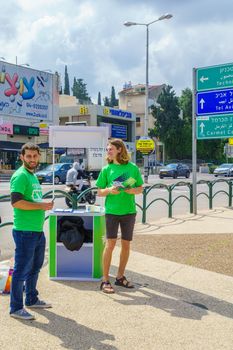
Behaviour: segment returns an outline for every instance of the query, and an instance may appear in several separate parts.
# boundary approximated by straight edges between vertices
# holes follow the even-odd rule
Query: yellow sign
[[[88,115],[88,107],[83,105],[81,106],[80,107],[80,115]]]
[[[152,152],[154,150],[155,146],[155,144],[153,140],[149,138],[144,138],[146,139],[140,138],[142,139],[137,140],[136,145],[136,149],[142,153],[144,154],[148,154]]]
[[[39,128],[47,128],[50,126],[46,123],[40,123],[39,126]]]
[[[105,115],[109,115],[110,111],[108,107],[104,107],[103,110],[103,114]]]
[[[229,145],[233,145],[233,138],[230,138],[228,139]]]

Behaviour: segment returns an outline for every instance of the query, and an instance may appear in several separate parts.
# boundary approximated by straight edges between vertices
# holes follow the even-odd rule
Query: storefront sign
[[[5,134],[12,135],[13,133],[13,124],[11,123],[4,123],[0,125],[0,134]]]
[[[79,114],[82,115],[88,115],[89,114],[88,107],[83,105],[81,106],[80,106],[79,110]]]
[[[49,125],[45,123],[40,123],[39,125],[39,129],[40,135],[48,135],[49,133]]]
[[[119,138],[123,140],[127,140],[127,125],[113,124],[111,126],[111,137],[115,138]]]
[[[15,125],[14,123],[13,128],[13,133],[14,135],[18,135],[35,136],[39,136],[39,128],[37,127],[29,126],[19,125]]]
[[[114,109],[109,107],[104,107],[103,112],[103,114],[107,116],[110,115],[114,116],[128,119],[132,119],[132,113],[130,112],[118,109]]]

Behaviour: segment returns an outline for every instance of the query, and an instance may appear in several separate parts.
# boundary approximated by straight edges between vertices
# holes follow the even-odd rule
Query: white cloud
[[[191,87],[192,81],[192,67],[211,65],[233,61],[233,49],[231,43],[233,3],[227,0],[222,0],[220,4],[211,0],[179,1],[169,0],[147,1],[131,0],[127,1],[119,0],[40,0],[36,1],[26,0],[10,0],[2,7],[0,15],[0,28],[1,32],[0,41],[1,48],[0,55],[6,58],[10,62],[14,63],[17,55],[19,63],[28,62],[34,68],[55,70],[61,73],[63,83],[64,65],[67,64],[71,86],[74,77],[83,78],[90,94],[95,101],[100,90],[102,97],[111,93],[111,86],[115,87],[116,91],[121,89],[125,81],[132,81],[133,84],[145,82],[145,40],[146,28],[141,26],[126,27],[122,24],[126,21],[133,21],[146,23],[154,20],[164,13],[171,13],[175,16],[170,20],[159,21],[150,26],[149,65],[149,80],[151,84],[169,83],[178,93],[187,86]]]

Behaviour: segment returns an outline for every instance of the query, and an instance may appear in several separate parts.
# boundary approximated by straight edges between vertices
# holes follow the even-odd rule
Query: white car
[[[222,164],[218,167],[215,169],[213,173],[215,177],[222,176],[233,176],[233,163],[225,163],[223,164]]]

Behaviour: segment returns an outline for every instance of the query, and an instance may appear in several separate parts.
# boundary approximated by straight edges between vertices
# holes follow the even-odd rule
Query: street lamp
[[[148,99],[149,81],[148,77],[149,55],[149,26],[154,23],[163,20],[172,18],[174,16],[171,14],[164,14],[157,19],[151,22],[147,23],[141,23],[128,21],[123,24],[127,27],[138,25],[146,26],[146,75],[145,96],[145,109],[144,128],[144,136],[148,138]],[[144,155],[144,182],[148,184],[148,155]]]

